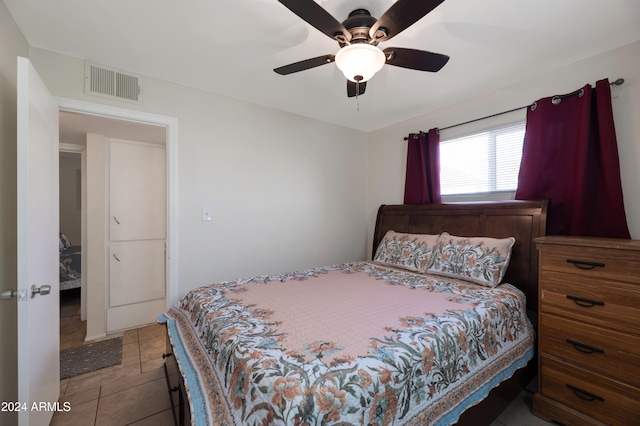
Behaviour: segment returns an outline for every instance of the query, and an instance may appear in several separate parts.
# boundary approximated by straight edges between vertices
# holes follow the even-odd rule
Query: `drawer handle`
[[[566,342],[570,344],[577,350],[583,353],[589,354],[594,353],[602,353],[606,352],[602,349],[598,348],[582,343],[575,341],[571,339],[566,339]]]
[[[574,394],[579,398],[586,401],[593,401],[597,400],[603,402],[605,400],[601,397],[592,393],[571,385],[570,384],[566,384],[567,388],[568,388],[573,391]]]
[[[604,302],[592,300],[575,296],[570,295],[566,295],[566,299],[567,298],[573,301],[580,306],[585,307],[592,307],[596,305],[600,306],[604,306],[605,304]]]
[[[597,267],[605,267],[605,263],[586,261],[570,259],[567,259],[567,262],[572,264],[578,268],[581,269],[585,270],[589,270],[593,269]]]

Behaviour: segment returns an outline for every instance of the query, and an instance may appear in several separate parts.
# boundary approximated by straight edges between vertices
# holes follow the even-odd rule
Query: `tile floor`
[[[535,416],[531,412],[531,404],[532,394],[529,390],[524,390],[500,415],[490,426],[547,426],[552,425],[557,426],[557,424],[552,422],[547,422]]]
[[[67,412],[55,412],[50,426],[66,425],[82,426],[97,425],[119,426],[130,425],[140,426],[149,425],[158,426],[173,425],[173,417],[164,374],[162,355],[165,351],[165,330],[163,325],[155,324],[128,331],[108,337],[123,336],[122,364],[62,380],[60,384],[60,402],[70,402],[71,410]],[[86,323],[80,321],[78,299],[72,296],[61,298],[61,348],[68,348],[82,344],[86,330]]]
[[[162,356],[165,350],[165,335],[164,326],[155,324],[118,334],[123,336],[123,353],[122,364],[60,381],[60,402],[68,401],[71,405],[71,410],[67,412],[55,412],[50,426],[66,425],[149,426],[166,426],[173,425],[173,418],[165,381]],[[87,325],[79,319],[79,296],[72,295],[61,298],[61,349],[82,344]],[[553,425],[534,416],[530,410],[532,392],[525,390],[490,426],[538,426]]]

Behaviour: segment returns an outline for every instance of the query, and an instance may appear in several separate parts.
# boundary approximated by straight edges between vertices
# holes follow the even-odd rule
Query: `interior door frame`
[[[166,183],[167,193],[167,219],[166,242],[167,246],[166,257],[166,303],[168,308],[178,301],[179,294],[178,279],[178,205],[178,118],[160,115],[72,99],[59,97],[54,97],[58,103],[60,111],[68,112],[153,125],[166,127],[166,161],[167,179]]]

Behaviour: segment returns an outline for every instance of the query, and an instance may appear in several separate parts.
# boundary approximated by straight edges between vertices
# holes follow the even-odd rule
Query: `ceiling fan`
[[[329,37],[337,41],[341,48],[335,55],[329,54],[316,57],[297,62],[274,69],[277,74],[286,75],[334,62],[347,78],[347,96],[351,97],[364,94],[367,81],[385,64],[422,71],[437,72],[447,63],[449,57],[445,55],[416,49],[392,47],[381,49],[376,46],[381,42],[388,41],[436,8],[443,0],[398,0],[378,19],[372,17],[367,9],[357,9],[351,12],[346,20],[340,23],[314,0],[277,0],[305,21]]]

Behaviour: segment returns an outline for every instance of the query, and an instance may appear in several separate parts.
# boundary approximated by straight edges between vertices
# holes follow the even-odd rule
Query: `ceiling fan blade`
[[[274,69],[275,72],[281,75],[287,75],[319,66],[330,63],[335,61],[335,55],[329,54],[297,62],[287,65],[280,67]]]
[[[350,80],[347,80],[347,93],[348,97],[353,97],[363,95],[365,92],[366,86],[366,82],[363,82],[357,83]]]
[[[386,41],[397,35],[430,12],[445,0],[398,0],[383,14],[371,28],[369,33],[371,38],[377,41]]]
[[[313,0],[277,0],[295,14],[314,27],[331,38],[340,41],[351,41],[351,35],[347,29],[321,6]]]
[[[448,62],[450,56],[431,52],[406,48],[397,48],[391,47],[383,50],[383,51],[387,58],[386,63],[395,66],[422,71],[437,72]]]

